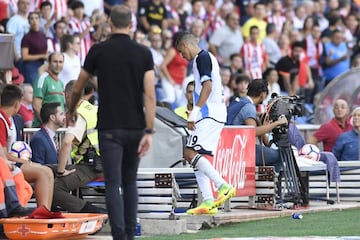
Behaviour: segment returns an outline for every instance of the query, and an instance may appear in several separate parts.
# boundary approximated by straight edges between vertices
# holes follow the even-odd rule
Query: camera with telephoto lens
[[[96,152],[95,148],[91,147],[89,148],[88,148],[86,153],[84,156],[85,160],[89,166],[93,167],[94,171],[98,173],[102,172],[103,171],[102,166],[101,159],[99,155]]]
[[[282,117],[286,117],[289,123],[290,119],[294,116],[303,116],[305,112],[305,110],[303,104],[303,100],[304,98],[300,96],[277,96],[277,94],[274,94],[270,97],[272,97],[269,102],[268,106],[270,106],[269,115],[270,122],[271,121],[276,121],[280,118]],[[288,128],[288,124],[286,125],[282,125],[272,130],[274,134],[280,134],[287,133]]]

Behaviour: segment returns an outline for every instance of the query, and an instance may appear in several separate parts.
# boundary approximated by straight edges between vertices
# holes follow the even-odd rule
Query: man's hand
[[[76,171],[75,167],[74,169],[69,170],[65,169],[64,170],[62,173],[63,174],[57,174],[58,177],[63,177],[67,176]]]
[[[152,145],[152,134],[145,134],[140,141],[139,145],[138,150],[139,157],[142,157],[146,155],[149,151]]]
[[[197,117],[199,113],[201,108],[199,106],[195,105],[192,110],[188,118],[187,125],[188,129],[191,130],[195,130],[195,123],[197,119]]]
[[[6,160],[6,164],[8,165],[10,171],[13,171],[14,169],[14,165],[15,167],[16,162],[11,162],[13,161]]]
[[[283,125],[287,125],[288,123],[288,121],[286,117],[284,116],[283,116],[279,117],[279,118],[276,122],[277,126]]]

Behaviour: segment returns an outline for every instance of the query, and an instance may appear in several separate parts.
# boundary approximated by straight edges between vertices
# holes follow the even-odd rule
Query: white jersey
[[[202,87],[202,83],[206,81],[211,80],[212,85],[212,89],[210,94],[205,105],[201,109],[199,116],[197,120],[205,118],[211,118],[219,122],[224,123],[226,122],[227,114],[225,102],[224,97],[223,88],[220,75],[219,65],[215,57],[210,53],[204,50],[203,50],[194,58],[193,67],[193,73],[195,82],[194,103],[195,104],[197,103],[199,98]]]

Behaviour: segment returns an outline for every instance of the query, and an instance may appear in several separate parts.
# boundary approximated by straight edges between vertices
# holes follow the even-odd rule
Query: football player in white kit
[[[176,48],[185,59],[189,60],[193,60],[193,72],[195,81],[194,104],[193,109],[188,117],[187,124],[188,129],[192,131],[188,139],[184,153],[184,158],[191,164],[194,169],[197,181],[203,198],[203,202],[198,207],[187,210],[187,214],[216,214],[219,207],[227,200],[235,195],[236,190],[222,178],[209,161],[203,155],[212,155],[216,149],[224,123],[226,122],[227,111],[224,99],[218,62],[212,54],[199,48],[195,36],[187,32],[179,33],[176,43]],[[218,189],[217,197],[215,200],[211,190],[210,179]]]

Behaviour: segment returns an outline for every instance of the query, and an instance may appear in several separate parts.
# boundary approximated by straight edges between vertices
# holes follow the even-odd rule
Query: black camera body
[[[269,102],[268,106],[270,106],[269,113],[269,117],[270,121],[276,121],[280,118],[282,117],[286,117],[289,123],[293,116],[303,116],[305,112],[305,110],[303,106],[303,97],[297,96],[282,96],[278,97],[277,95],[272,95],[272,99]],[[278,127],[273,129],[272,132],[275,134],[274,139],[276,139],[276,135],[281,134],[286,134],[289,127],[288,124],[286,125],[282,125]]]

